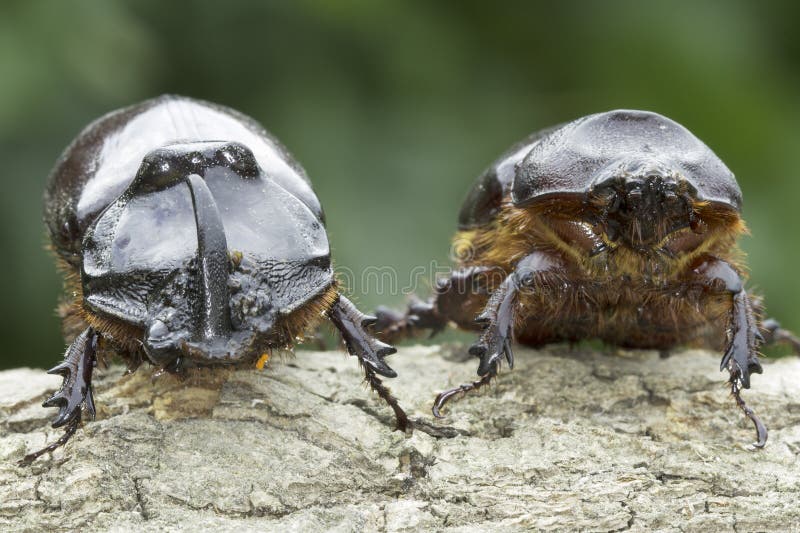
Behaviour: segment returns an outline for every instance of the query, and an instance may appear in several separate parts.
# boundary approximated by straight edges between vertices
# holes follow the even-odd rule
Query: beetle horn
[[[202,330],[204,338],[214,338],[228,334],[231,330],[229,302],[229,293],[227,284],[229,264],[227,242],[219,211],[212,194],[203,178],[196,174],[191,174],[185,179],[191,193],[197,232],[198,248],[197,252],[201,295],[200,301],[202,321]]]

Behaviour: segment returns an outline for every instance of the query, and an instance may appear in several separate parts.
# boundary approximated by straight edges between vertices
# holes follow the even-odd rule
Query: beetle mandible
[[[741,398],[740,389],[750,387],[750,374],[763,372],[757,356],[760,343],[775,341],[789,343],[800,354],[800,340],[771,320],[761,320],[761,303],[744,289],[744,268],[736,241],[747,229],[741,217],[742,194],[732,172],[705,144],[678,123],[650,111],[620,110],[591,115],[534,134],[509,149],[476,180],[461,209],[454,243],[458,264],[451,276],[438,281],[435,295],[426,302],[412,302],[405,314],[379,307],[376,328],[385,339],[398,339],[424,329],[438,331],[450,323],[464,329],[482,331],[468,353],[479,358],[478,380],[440,393],[433,404],[434,416],[453,397],[482,387],[496,375],[503,357],[513,367],[512,339],[531,346],[596,338],[615,346],[666,351],[684,344],[722,351],[721,370],[728,370],[732,396],[757,429],[757,447],[765,446],[768,430]]]
[[[60,408],[52,426],[67,428],[60,440],[22,459],[26,464],[64,444],[76,431],[84,414],[95,417],[91,380],[96,361],[108,353],[119,353],[133,371],[144,361],[172,373],[191,366],[252,365],[274,349],[289,347],[326,317],[339,331],[350,354],[357,356],[369,384],[394,411],[398,429],[407,430],[410,421],[378,376],[395,377],[395,373],[383,360],[396,349],[370,336],[365,329],[374,319],[361,313],[339,290],[333,273],[323,211],[304,171],[281,144],[252,119],[227,107],[169,94],[107,114],[85,128],[61,156],[49,178],[44,197],[44,220],[70,296],[59,308],[67,338],[72,338],[63,362],[48,372],[63,376],[62,388],[43,405]]]

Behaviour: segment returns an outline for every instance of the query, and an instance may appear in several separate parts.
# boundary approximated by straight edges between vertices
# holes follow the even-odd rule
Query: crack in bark
[[[636,515],[635,511],[631,508],[629,506],[624,500],[619,502],[623,509],[627,510],[629,517],[625,526],[611,531],[616,532],[631,530],[635,521]]]
[[[145,504],[144,497],[142,491],[142,478],[138,478],[134,477],[133,480],[134,487],[136,500],[140,510],[140,514],[145,522],[146,521],[151,520]]]

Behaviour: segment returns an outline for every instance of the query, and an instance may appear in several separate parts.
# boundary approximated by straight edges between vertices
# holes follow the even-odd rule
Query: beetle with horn
[[[363,314],[338,289],[332,267],[323,211],[303,169],[257,122],[229,108],[178,96],[164,96],[108,114],[88,126],[66,150],[52,172],[45,193],[44,219],[70,295],[60,308],[67,338],[72,338],[63,362],[49,372],[63,375],[63,387],[43,404],[60,409],[52,425],[67,428],[60,440],[22,459],[26,464],[68,442],[85,415],[95,415],[91,381],[96,361],[107,353],[119,353],[133,370],[143,361],[174,374],[192,366],[253,365],[273,350],[291,346],[326,318],[339,330],[349,353],[357,357],[373,390],[394,410],[398,429],[405,430],[410,424],[402,408],[377,376],[395,377],[395,373],[383,360],[396,349],[373,338],[364,330],[374,319]]]

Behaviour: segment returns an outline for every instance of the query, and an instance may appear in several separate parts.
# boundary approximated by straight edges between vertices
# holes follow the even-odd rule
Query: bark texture
[[[434,422],[428,411],[435,392],[473,378],[477,361],[463,359],[464,346],[404,347],[389,360],[401,377],[388,381],[412,417],[432,425],[409,436],[393,431],[390,411],[365,390],[355,361],[339,352],[299,352],[295,358],[274,362],[262,371],[196,371],[183,380],[167,375],[153,379],[147,370],[124,378],[119,367],[96,371],[97,421],[85,424],[69,445],[27,467],[16,466],[17,459],[60,435],[48,425],[56,411],[38,405],[60,382],[38,370],[18,369],[0,373],[0,530],[28,531],[73,529],[104,530],[456,531],[577,530],[742,531],[793,530],[800,521],[800,359],[790,358],[765,363],[764,375],[757,376],[744,396],[772,431],[765,450],[750,450],[755,431],[733,404],[718,368],[719,355],[695,351],[679,352],[664,360],[653,352],[602,353],[558,347],[543,351],[516,349],[517,369],[503,373],[487,391],[449,405],[447,419]]]

